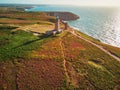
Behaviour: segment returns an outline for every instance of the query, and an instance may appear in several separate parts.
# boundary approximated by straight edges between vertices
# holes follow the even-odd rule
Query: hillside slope
[[[0,35],[2,35],[0,38],[0,50],[0,89],[7,90],[5,89],[14,90],[56,90],[60,89],[65,90],[72,90],[76,89],[80,90],[84,90],[88,89],[93,90],[112,90],[114,89],[119,90],[120,88],[120,79],[119,81],[120,75],[120,62],[116,60],[98,48],[91,44],[79,38],[67,31],[62,32],[62,33],[55,36],[47,36],[43,34],[39,36],[34,36],[31,32],[27,32],[19,30],[13,33],[12,30],[15,28],[9,28],[0,30]],[[84,38],[88,38],[85,35]],[[111,46],[111,47],[115,49],[116,48]],[[81,34],[82,35],[83,34],[79,32],[79,34]]]
[[[119,60],[120,56],[120,48],[115,47],[105,44],[104,44],[99,41],[78,31],[69,29],[69,31],[65,30],[61,33],[54,36],[47,36],[44,32],[54,29],[54,25],[55,17],[49,16],[45,13],[33,12],[26,12],[16,11],[12,12],[8,10],[6,11],[2,11],[0,15],[0,90],[60,90],[116,90],[120,90],[120,64]],[[119,59],[114,58],[113,56],[117,57]],[[37,36],[36,33],[40,33]],[[97,48],[100,46],[102,48]]]

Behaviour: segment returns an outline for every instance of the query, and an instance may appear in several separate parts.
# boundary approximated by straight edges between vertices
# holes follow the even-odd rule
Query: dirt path
[[[70,78],[68,74],[66,66],[66,62],[64,53],[63,49],[64,51],[63,47],[62,40],[60,37],[60,44],[61,50],[63,61],[63,66],[67,80],[68,83],[70,83]]]
[[[101,46],[97,44],[96,44],[91,41],[80,36],[75,33],[74,30],[71,30],[70,33],[71,33],[77,37],[91,44],[95,46],[107,54],[115,59],[120,62],[120,58],[112,54]]]
[[[60,42],[61,52],[63,60],[63,67],[64,69],[67,82],[68,87],[70,85],[71,85],[75,87],[79,87],[79,81],[78,80],[79,76],[73,66],[71,62],[65,60],[64,48],[64,44],[62,42],[62,38],[60,38]]]

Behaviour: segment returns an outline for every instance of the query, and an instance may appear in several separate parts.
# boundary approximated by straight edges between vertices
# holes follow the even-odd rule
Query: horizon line
[[[90,5],[80,5],[68,4],[42,4],[32,3],[34,4],[30,3],[0,3],[2,6],[2,4],[5,5],[5,4],[8,5],[16,4],[17,5],[61,5],[74,6],[87,7],[116,7],[120,8],[120,6],[96,6],[92,5],[94,6]]]

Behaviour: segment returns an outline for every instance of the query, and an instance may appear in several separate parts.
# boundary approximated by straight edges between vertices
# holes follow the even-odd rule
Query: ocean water
[[[43,12],[52,11],[62,11],[71,12],[76,14],[81,17],[80,18],[80,19],[72,21],[67,22],[73,27],[77,28],[82,32],[88,35],[100,40],[101,42],[112,45],[118,47],[120,47],[120,8],[115,8],[99,7],[85,7],[73,6],[69,6],[53,5],[42,5],[40,6],[36,6],[33,8],[26,10],[29,11],[45,11]]]

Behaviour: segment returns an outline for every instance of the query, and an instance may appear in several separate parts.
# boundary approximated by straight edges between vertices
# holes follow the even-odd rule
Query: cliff
[[[25,9],[29,9],[33,7],[35,5],[16,5],[12,4],[14,5],[10,4],[12,5],[0,5],[0,12],[4,13],[3,12],[5,13],[6,11],[7,13],[10,12],[20,12],[20,13],[24,12],[25,13],[26,12]],[[48,15],[49,16],[59,16],[60,18],[61,19],[66,21],[75,20],[79,19],[80,17],[77,15],[71,12],[43,12],[43,13]],[[35,12],[38,13],[39,15],[40,12]],[[34,13],[32,12],[34,15],[35,13],[34,11]]]
[[[73,13],[69,12],[47,12],[48,15],[53,16],[59,16],[59,18],[66,21],[75,20],[79,19],[80,17],[77,15]]]

